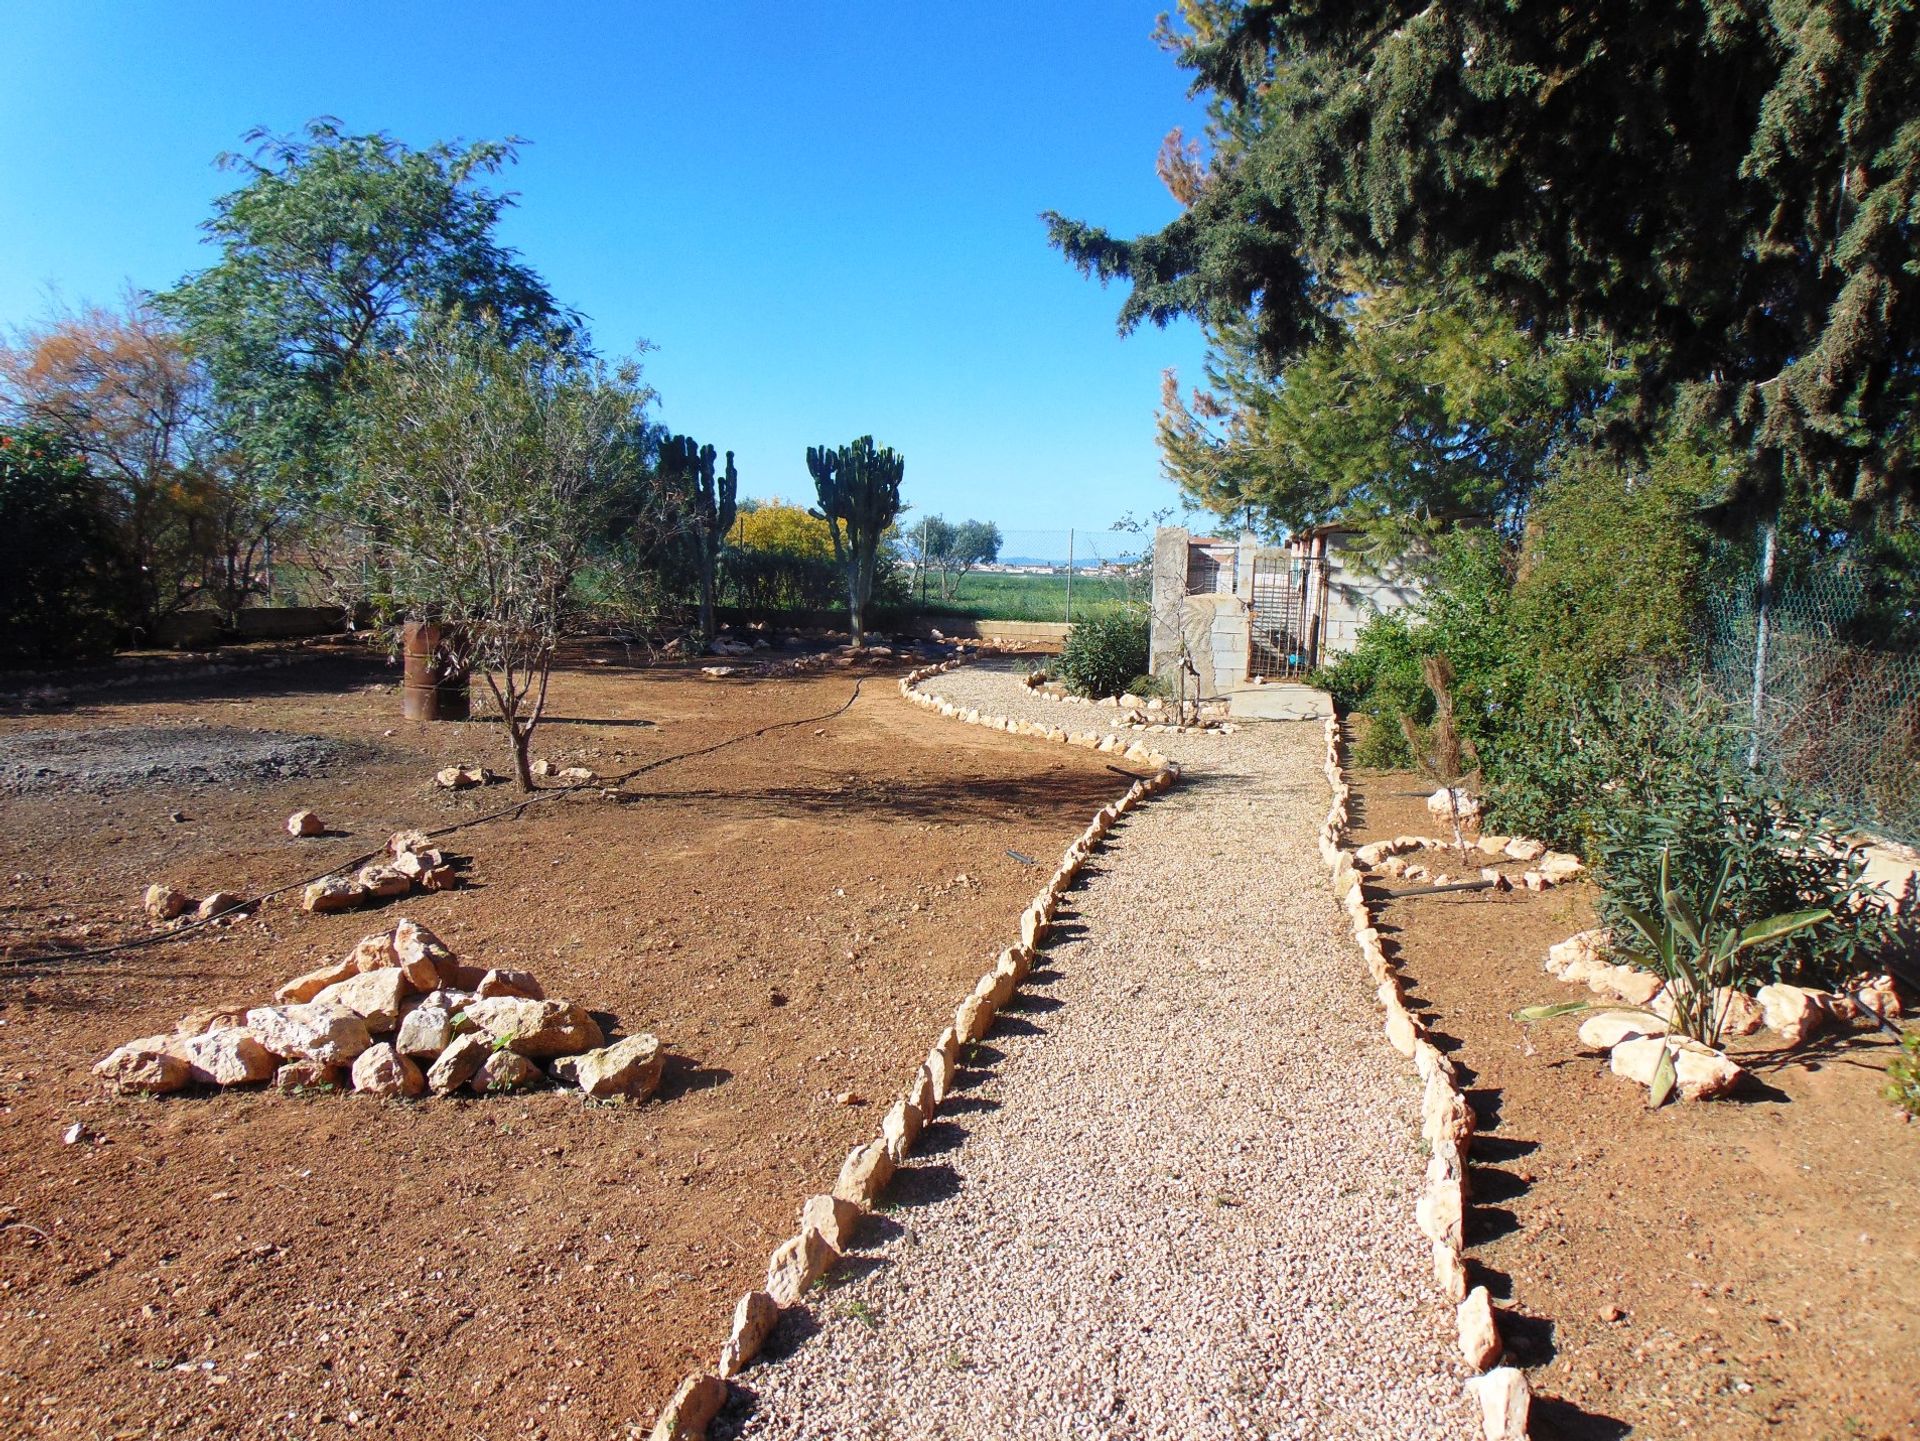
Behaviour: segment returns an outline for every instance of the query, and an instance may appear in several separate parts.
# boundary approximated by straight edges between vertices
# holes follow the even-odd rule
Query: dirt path
[[[964,1073],[963,1087],[893,1184],[894,1209],[866,1223],[862,1244],[801,1319],[791,1312],[763,1360],[747,1371],[716,1434],[769,1438],[1156,1437],[1460,1437],[1471,1425],[1451,1347],[1451,1314],[1437,1299],[1412,1211],[1420,1173],[1417,1092],[1380,1037],[1358,958],[1345,941],[1310,838],[1326,806],[1317,728],[1266,725],[1226,738],[1152,738],[1187,767],[1185,783],[1127,819],[1070,900],[1061,935]],[[975,666],[926,683],[957,704],[1083,728],[1104,716],[1032,700],[1009,671]]]
[[[768,683],[623,669],[614,663],[560,675],[540,749],[611,773],[699,749],[779,719],[822,718],[651,771],[628,787],[631,804],[567,797],[448,839],[468,864],[463,888],[361,913],[318,917],[272,902],[255,922],[101,960],[0,968],[0,1437],[508,1438],[603,1441],[647,1426],[680,1375],[718,1352],[732,1299],[755,1282],[803,1196],[830,1183],[846,1148],[877,1125],[877,1108],[840,1099],[884,1096],[1009,933],[1033,889],[1033,871],[1008,852],[1051,857],[1122,784],[1094,755],[953,726],[904,703],[883,674],[841,715],[857,671]],[[498,726],[404,723],[390,672],[374,662],[337,661],[126,692],[57,713],[0,717],[0,753],[33,758],[0,809],[0,949],[29,955],[55,939],[91,944],[145,928],[138,897],[148,880],[256,893],[380,844],[395,827],[444,825],[503,805],[504,787],[451,795],[427,784],[437,767],[470,759],[501,768]],[[240,1089],[145,1102],[104,1097],[87,1068],[113,1046],[207,1004],[249,1002],[402,915],[416,916],[469,958],[528,969],[623,1033],[655,1031],[672,1057],[660,1096],[640,1106],[591,1104],[562,1091],[413,1103]],[[284,834],[284,817],[311,805],[341,834],[302,842]]]

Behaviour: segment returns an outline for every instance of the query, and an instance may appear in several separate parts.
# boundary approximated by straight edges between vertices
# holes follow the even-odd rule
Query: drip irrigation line
[[[602,790],[615,789],[644,774],[678,762],[700,758],[783,729],[833,720],[846,713],[859,698],[865,678],[859,677],[846,701],[827,713],[771,723],[711,745],[649,761],[620,774],[542,790],[502,808],[423,832],[431,840],[521,813],[538,802],[591,789]],[[387,853],[384,847],[339,863],[172,930],[134,937],[110,945],[81,951],[50,951],[0,959],[0,966],[8,969],[49,962],[77,962],[160,945],[192,935],[226,917],[242,914],[266,902],[320,880],[353,870]]]

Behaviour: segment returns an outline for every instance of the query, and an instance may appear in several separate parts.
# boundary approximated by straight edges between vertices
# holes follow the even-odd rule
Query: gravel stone
[[[223,727],[143,726],[86,730],[58,729],[20,732],[0,737],[0,794],[26,794],[37,791],[77,791],[102,795],[134,786],[205,784],[239,785],[311,778],[333,773],[369,754],[368,748],[319,736]]]
[[[1062,903],[1062,929],[972,1061],[963,1051],[957,1084],[884,1197],[891,1205],[829,1288],[808,1295],[809,1318],[788,1314],[713,1434],[717,1437],[1384,1438],[1461,1437],[1478,1424],[1463,1391],[1451,1310],[1432,1288],[1430,1251],[1413,1218],[1422,1169],[1418,1082],[1382,1040],[1366,976],[1311,841],[1327,807],[1319,726],[1264,722],[1229,736],[1154,736],[1154,744],[1186,767],[1185,782],[1122,820]],[[1087,730],[1099,711],[1032,700],[1009,665],[979,665],[929,679],[923,687],[960,707]]]

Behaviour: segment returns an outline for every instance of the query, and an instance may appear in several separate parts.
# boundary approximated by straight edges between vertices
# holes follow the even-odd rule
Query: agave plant
[[[1666,1016],[1647,1007],[1583,1000],[1524,1008],[1514,1014],[1523,1023],[1597,1010],[1638,1012],[1655,1017],[1671,1030],[1718,1048],[1735,987],[1749,978],[1740,958],[1746,953],[1830,918],[1827,908],[1814,908],[1775,916],[1744,926],[1719,915],[1732,867],[1732,855],[1724,855],[1704,906],[1697,906],[1670,884],[1670,852],[1663,848],[1658,868],[1663,913],[1658,920],[1636,907],[1625,907],[1627,919],[1639,936],[1639,944],[1621,948],[1619,955],[1664,978],[1671,1014]],[[1652,1105],[1659,1105],[1673,1085],[1671,1051],[1664,1053],[1650,1088]]]

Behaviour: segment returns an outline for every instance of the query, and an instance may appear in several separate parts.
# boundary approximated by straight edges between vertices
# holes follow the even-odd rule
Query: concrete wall
[[[1419,600],[1420,589],[1397,565],[1388,565],[1378,577],[1365,571],[1347,547],[1358,538],[1338,534],[1328,537],[1327,612],[1321,639],[1321,655],[1338,655],[1354,650],[1359,630],[1378,613],[1391,613],[1409,608]]]

